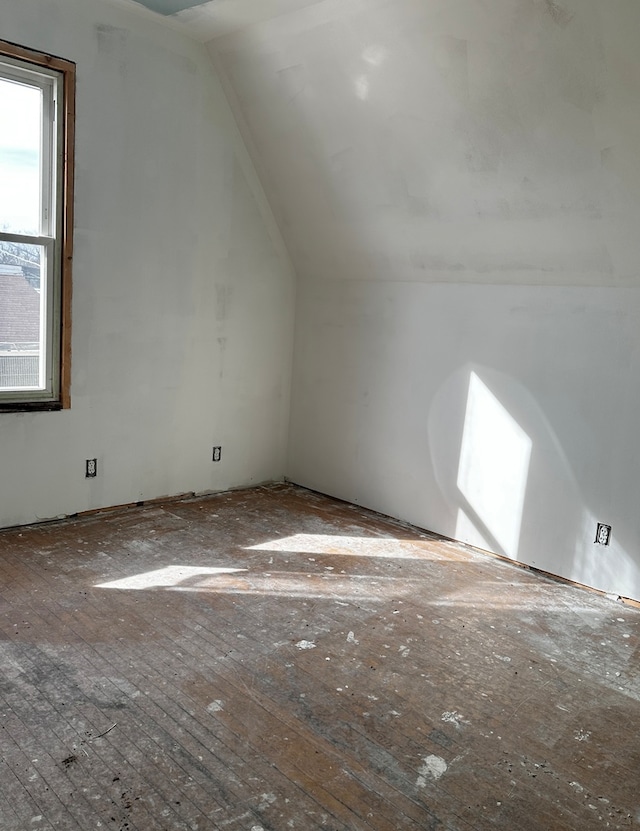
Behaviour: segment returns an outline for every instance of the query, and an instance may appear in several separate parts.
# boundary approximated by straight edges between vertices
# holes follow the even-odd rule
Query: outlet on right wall
[[[351,0],[326,0],[220,38],[210,44],[299,278],[288,476],[294,481],[608,592],[640,600],[639,422],[640,408],[640,5],[636,0]],[[598,522],[613,527],[609,547],[594,542]]]

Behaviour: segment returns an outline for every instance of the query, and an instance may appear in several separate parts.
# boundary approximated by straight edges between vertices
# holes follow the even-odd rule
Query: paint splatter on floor
[[[424,758],[424,762],[418,772],[419,773],[416,785],[421,788],[424,788],[429,780],[436,781],[440,779],[448,769],[446,762],[440,756],[431,755]]]

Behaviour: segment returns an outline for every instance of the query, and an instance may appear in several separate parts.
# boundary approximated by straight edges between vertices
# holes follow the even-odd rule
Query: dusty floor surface
[[[640,828],[640,612],[583,590],[572,588],[466,548],[292,486],[276,486],[145,507],[0,533],[0,725],[0,830],[34,829],[156,831],[223,829],[227,831],[400,831],[502,829],[511,831]]]

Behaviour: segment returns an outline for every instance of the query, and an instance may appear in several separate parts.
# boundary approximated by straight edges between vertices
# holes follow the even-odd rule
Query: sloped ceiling
[[[209,0],[136,0],[151,10],[167,16],[192,7],[206,4]]]
[[[174,19],[185,25],[194,39],[205,42],[260,22],[322,2],[322,0],[135,0],[155,12]]]

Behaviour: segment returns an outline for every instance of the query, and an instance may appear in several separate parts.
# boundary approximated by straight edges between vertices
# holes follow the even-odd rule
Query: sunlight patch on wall
[[[462,509],[458,509],[455,533],[454,535],[455,539],[487,551],[492,551],[491,543],[484,537],[469,517]]]
[[[365,101],[369,98],[369,80],[364,74],[355,78],[354,83],[355,94],[360,100]]]
[[[509,557],[517,557],[521,525],[532,445],[530,438],[475,373],[471,371],[457,481],[457,486],[489,533]]]
[[[362,54],[362,59],[371,66],[377,67],[383,65],[388,53],[386,48],[380,45],[372,44],[365,48]]]
[[[195,567],[176,565],[171,565],[163,568],[135,575],[125,578],[95,585],[99,588],[109,588],[135,590],[142,590],[154,588],[169,588],[177,586],[187,581],[207,576],[238,573],[247,571],[247,569],[233,568],[199,567]]]

